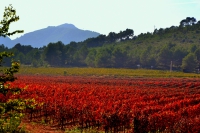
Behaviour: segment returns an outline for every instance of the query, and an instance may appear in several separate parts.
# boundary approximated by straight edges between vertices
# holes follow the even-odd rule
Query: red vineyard
[[[19,96],[17,95],[14,97],[20,97],[25,99],[29,98],[33,98],[36,100],[37,104],[35,109],[27,109],[26,111],[27,115],[30,120],[39,120],[43,119],[46,123],[62,128],[79,127],[80,129],[89,128],[95,128],[107,132],[132,132],[136,133],[155,132],[157,131],[164,132],[198,133],[200,130],[200,79],[156,78],[119,78],[85,77],[71,76],[67,77],[61,76],[18,76],[18,80],[12,83],[10,83],[12,87],[27,88]],[[7,100],[12,97],[0,95],[0,100]]]

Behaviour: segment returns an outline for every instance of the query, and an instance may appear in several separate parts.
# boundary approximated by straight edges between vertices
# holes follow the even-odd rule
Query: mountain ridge
[[[99,35],[100,35],[100,33],[88,30],[83,30],[78,28],[72,24],[65,23],[57,26],[49,26],[45,28],[40,29],[30,32],[27,33],[16,39],[12,40],[8,37],[3,39],[1,36],[0,40],[0,44],[5,44],[3,45],[9,48],[10,48],[19,43],[23,45],[30,45],[33,47],[41,47],[46,46],[50,43],[54,43],[60,41],[64,43],[64,44],[68,44],[73,41],[76,42],[84,41],[85,40],[89,38],[96,37]]]

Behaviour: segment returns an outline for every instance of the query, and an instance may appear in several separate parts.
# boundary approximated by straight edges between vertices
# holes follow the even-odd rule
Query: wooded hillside
[[[9,49],[2,45],[1,44],[0,51],[11,51],[15,53],[15,59],[20,60],[21,64],[27,65],[31,65],[35,67],[43,66],[64,67],[103,67],[126,68],[139,68],[156,69],[160,69],[169,70],[171,65],[173,70],[177,70],[181,71],[192,72],[199,70],[200,52],[200,21],[197,22],[195,18],[191,17],[187,17],[186,19],[181,20],[179,26],[173,26],[166,28],[155,29],[153,33],[141,33],[140,35],[134,36],[134,31],[131,29],[127,29],[118,33],[111,32],[107,35],[100,35],[94,38],[90,38],[82,42],[72,42],[69,44],[64,44],[60,41],[56,43],[49,43],[48,45],[41,48],[34,48],[30,45],[26,45],[16,44],[13,48]]]

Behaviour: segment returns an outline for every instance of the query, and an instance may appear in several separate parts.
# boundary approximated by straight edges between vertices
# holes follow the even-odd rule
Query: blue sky
[[[0,0],[0,20],[2,19],[4,8],[10,4],[16,9],[17,13],[20,17],[20,20],[16,22],[11,24],[10,31],[17,30],[23,30],[27,33],[35,30],[45,28],[48,26],[55,26],[60,25],[66,23],[74,24],[77,28],[87,30],[95,31],[106,35],[110,32],[118,32],[127,28],[133,29],[135,35],[148,32],[153,32],[154,28],[154,24],[157,29],[162,28],[171,27],[172,25],[177,26],[179,25],[179,22],[187,17],[194,17],[198,20],[200,20],[200,0]],[[19,37],[24,34],[19,34],[17,35],[11,36],[11,39],[16,39],[14,38]]]

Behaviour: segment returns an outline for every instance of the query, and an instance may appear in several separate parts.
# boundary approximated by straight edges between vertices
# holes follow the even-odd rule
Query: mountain
[[[10,48],[10,46],[13,46],[18,43],[22,44],[23,45],[30,45],[33,47],[42,47],[47,45],[52,42],[53,43],[60,41],[64,43],[64,44],[68,44],[72,41],[78,42],[86,40],[88,38],[96,37],[100,35],[99,33],[87,30],[83,30],[79,29],[72,24],[68,24],[67,23],[57,26],[49,26],[46,28],[27,33],[20,37],[11,41],[12,43],[8,43],[8,40],[0,40],[0,44],[3,42],[5,42],[6,46]],[[13,44],[11,45],[10,44]]]
[[[4,39],[4,37],[0,37],[0,45],[5,44],[3,45],[9,48],[10,48],[14,45],[12,45],[12,41],[9,37],[5,37]]]

